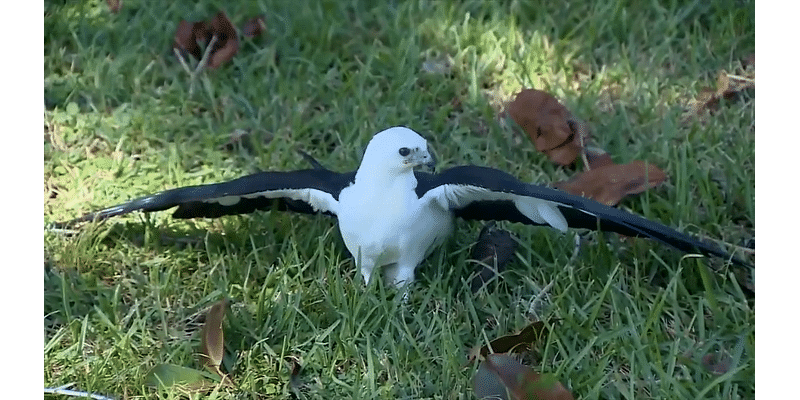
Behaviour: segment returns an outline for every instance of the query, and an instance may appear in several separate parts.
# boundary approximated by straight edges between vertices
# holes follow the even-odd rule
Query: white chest
[[[441,243],[449,234],[452,228],[452,218],[447,210],[442,209],[437,203],[423,202],[416,196],[412,186],[405,182],[400,182],[377,190],[366,190],[362,187],[355,185],[343,190],[340,195],[339,227],[346,246],[353,256],[358,258],[360,253],[362,263],[366,262],[376,267],[395,263],[416,265],[422,261],[432,248]]]

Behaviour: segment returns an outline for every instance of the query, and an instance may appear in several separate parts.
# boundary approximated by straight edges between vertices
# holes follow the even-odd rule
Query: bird
[[[499,221],[548,226],[565,233],[569,228],[609,231],[628,236],[646,237],[688,253],[698,252],[706,256],[718,257],[740,266],[753,266],[711,245],[662,224],[631,213],[547,186],[526,183],[503,171],[488,167],[472,165],[453,166],[438,173],[419,170],[421,166],[435,167],[436,159],[425,138],[410,128],[398,125],[376,133],[368,143],[357,171],[341,173],[327,169],[303,152],[314,168],[294,171],[264,171],[225,182],[177,188],[133,199],[125,203],[88,213],[64,224],[101,220],[137,211],[152,212],[176,208],[172,218],[182,219],[244,214],[260,210],[285,210],[310,214],[324,214],[335,217],[343,240],[366,284],[371,282],[376,271],[382,271],[384,282],[399,288],[405,288],[414,281],[416,268],[452,234],[456,218],[467,220]]]

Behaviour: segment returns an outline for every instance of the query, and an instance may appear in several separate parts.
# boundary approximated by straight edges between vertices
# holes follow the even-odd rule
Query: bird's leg
[[[371,276],[375,265],[373,261],[362,257],[360,264],[360,270],[365,282],[365,286],[368,286],[371,280]]]
[[[409,290],[414,279],[415,265],[403,265],[396,263],[387,265],[383,268],[384,280],[385,284],[390,284],[396,288],[401,292],[401,299],[404,304],[409,300]]]
[[[415,265],[403,265],[399,263],[397,263],[386,266],[384,270],[385,282],[397,288],[405,288],[414,281],[414,277]]]

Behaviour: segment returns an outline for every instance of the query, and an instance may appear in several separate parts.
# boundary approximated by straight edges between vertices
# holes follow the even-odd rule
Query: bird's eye
[[[403,147],[399,149],[399,154],[402,156],[406,156],[410,154],[410,149],[406,147]]]

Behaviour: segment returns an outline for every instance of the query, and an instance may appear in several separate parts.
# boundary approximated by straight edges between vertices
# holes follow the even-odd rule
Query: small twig
[[[586,149],[584,138],[584,134],[579,134],[580,145],[581,151],[581,157],[586,169],[586,171],[590,171],[591,169],[588,159]]]
[[[730,79],[739,80],[737,81],[742,81],[755,84],[755,80],[753,79],[742,76],[731,74],[727,74],[727,77]]]
[[[93,393],[71,390],[65,388],[72,386],[73,382],[69,384],[54,388],[44,388],[44,393],[51,394],[56,394],[69,396],[76,397],[82,397],[91,398],[97,400],[114,400],[113,398]]]
[[[77,230],[61,228],[56,227],[52,225],[51,225],[47,227],[46,226],[46,230],[53,233],[57,234],[68,235],[75,235],[79,233],[79,231]]]
[[[547,294],[547,293],[554,284],[555,280],[553,280],[550,282],[543,288],[541,290],[537,295],[532,301],[532,303],[534,303],[538,301],[542,298],[543,295]]]
[[[172,48],[175,54],[184,69],[190,77],[189,97],[193,95],[196,79],[207,65],[214,45],[215,45],[218,39],[216,35],[214,35],[207,45],[202,58],[194,70],[193,72],[178,48]]]
[[[577,258],[579,254],[581,247],[582,237],[579,233],[574,233],[575,246],[573,252],[573,253],[570,258],[570,263],[573,263]]]
[[[182,66],[190,78],[190,83],[189,94],[190,98],[194,89],[194,84],[195,76],[188,65],[188,64],[177,48],[173,48],[174,52]]]
[[[755,249],[753,249],[727,243],[725,243],[729,246],[735,249],[751,255],[755,254]]]
[[[214,45],[215,45],[218,39],[216,35],[213,35],[211,39],[207,45],[203,56],[195,70],[195,76],[199,74],[206,66]]]
[[[191,70],[188,65],[181,53],[180,50],[176,47],[174,47],[173,50],[176,56],[186,72],[188,74],[191,76],[192,74]]]
[[[539,302],[547,293],[553,285],[555,281],[553,280],[540,290],[540,291],[531,301],[528,308],[528,314],[533,315],[537,320],[539,317],[535,310],[537,302]]]

